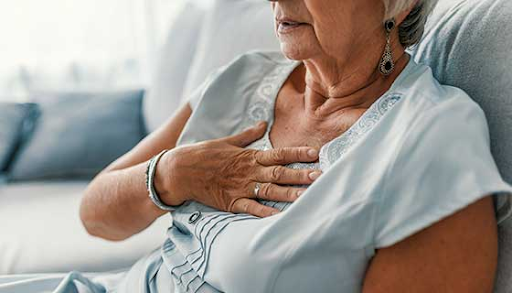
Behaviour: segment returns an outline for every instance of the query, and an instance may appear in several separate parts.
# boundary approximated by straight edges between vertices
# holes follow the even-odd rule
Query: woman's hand
[[[247,213],[262,217],[270,216],[280,211],[274,208],[258,203],[255,198],[267,200],[293,202],[306,189],[286,186],[281,184],[310,184],[321,174],[321,170],[297,170],[284,167],[283,165],[296,162],[315,162],[318,158],[318,150],[308,147],[285,148],[262,151],[243,148],[262,137],[265,132],[266,122],[262,122],[257,125],[239,134],[228,137],[176,148],[166,153],[159,162],[155,179],[155,186],[164,202],[171,205],[178,205],[187,200],[193,200],[224,211],[239,213]],[[254,191],[257,182],[261,182],[261,187],[256,198]]]

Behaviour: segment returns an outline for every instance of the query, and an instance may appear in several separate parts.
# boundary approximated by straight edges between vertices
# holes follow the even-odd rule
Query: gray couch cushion
[[[14,160],[7,173],[8,180],[13,181],[45,179],[79,178],[90,179],[111,162],[131,149],[142,139],[145,132],[141,110],[143,92],[139,90],[108,93],[94,93],[50,94],[39,96],[39,113],[32,136],[24,144],[16,155]]]
[[[0,175],[4,172],[12,158],[13,155],[22,139],[24,122],[29,117],[34,105],[33,104],[11,103],[0,103]]]
[[[506,0],[441,0],[428,23],[425,37],[414,53],[416,60],[432,66],[436,78],[443,83],[461,88],[467,92],[484,110],[489,124],[491,139],[491,148],[497,164],[505,181],[512,183],[512,57],[511,53],[512,45],[512,1]],[[500,240],[500,248],[498,276],[496,282],[496,292],[512,292],[512,221],[510,218],[499,226]]]

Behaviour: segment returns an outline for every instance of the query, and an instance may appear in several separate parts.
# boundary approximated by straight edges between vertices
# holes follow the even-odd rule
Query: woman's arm
[[[145,229],[157,218],[165,213],[154,205],[148,197],[145,182],[146,161],[156,154],[165,149],[173,149],[192,111],[187,102],[175,115],[154,132],[149,135],[130,151],[111,164],[93,179],[85,191],[80,208],[80,217],[89,234],[111,240],[122,240]]]
[[[310,185],[320,174],[320,170],[296,170],[282,166],[293,162],[310,162],[318,159],[318,151],[308,147],[285,148],[260,151],[244,148],[249,144],[262,137],[265,132],[266,124],[261,123],[240,133],[231,136],[176,148],[176,142],[191,114],[190,105],[185,105],[165,124],[138,144],[135,148],[120,158],[95,177],[86,190],[80,208],[80,215],[85,228],[90,234],[110,240],[123,240],[144,229],[165,212],[157,208],[149,198],[145,183],[146,161],[164,149],[173,149],[164,155],[158,164],[155,177],[155,187],[163,202],[170,205],[178,205],[188,200],[193,200],[223,211],[252,214],[261,217],[270,216],[280,210],[256,202],[254,193],[256,182],[262,183],[257,197],[261,199],[293,202],[305,188],[281,186],[284,184]]]
[[[492,293],[497,264],[498,243],[497,236],[497,227],[491,195],[479,201],[400,242],[390,247],[380,249],[370,263],[364,282],[363,293],[399,293],[403,292],[426,293],[462,292],[467,293]]]

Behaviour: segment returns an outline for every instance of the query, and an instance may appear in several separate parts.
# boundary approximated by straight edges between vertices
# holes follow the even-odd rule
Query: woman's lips
[[[297,22],[294,21],[284,20],[282,21],[278,21],[278,33],[282,34],[289,33],[295,30],[303,27],[308,24],[305,23]]]

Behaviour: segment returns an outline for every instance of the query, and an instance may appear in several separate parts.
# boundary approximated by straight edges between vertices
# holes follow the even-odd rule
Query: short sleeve
[[[202,84],[201,84],[194,90],[191,93],[186,99],[185,97],[185,102],[188,102],[192,110],[194,111],[202,98],[206,90],[212,83],[228,66],[223,66],[213,71],[209,74],[207,76],[205,80]]]
[[[486,118],[482,109],[468,97],[459,97],[441,102],[425,112],[411,126],[400,147],[383,183],[382,194],[378,197],[374,227],[374,242],[376,248],[390,246],[479,200],[489,194],[493,194],[498,224],[504,219],[498,215],[497,199],[509,202],[512,195],[512,186],[504,181],[491,154],[489,132]]]

